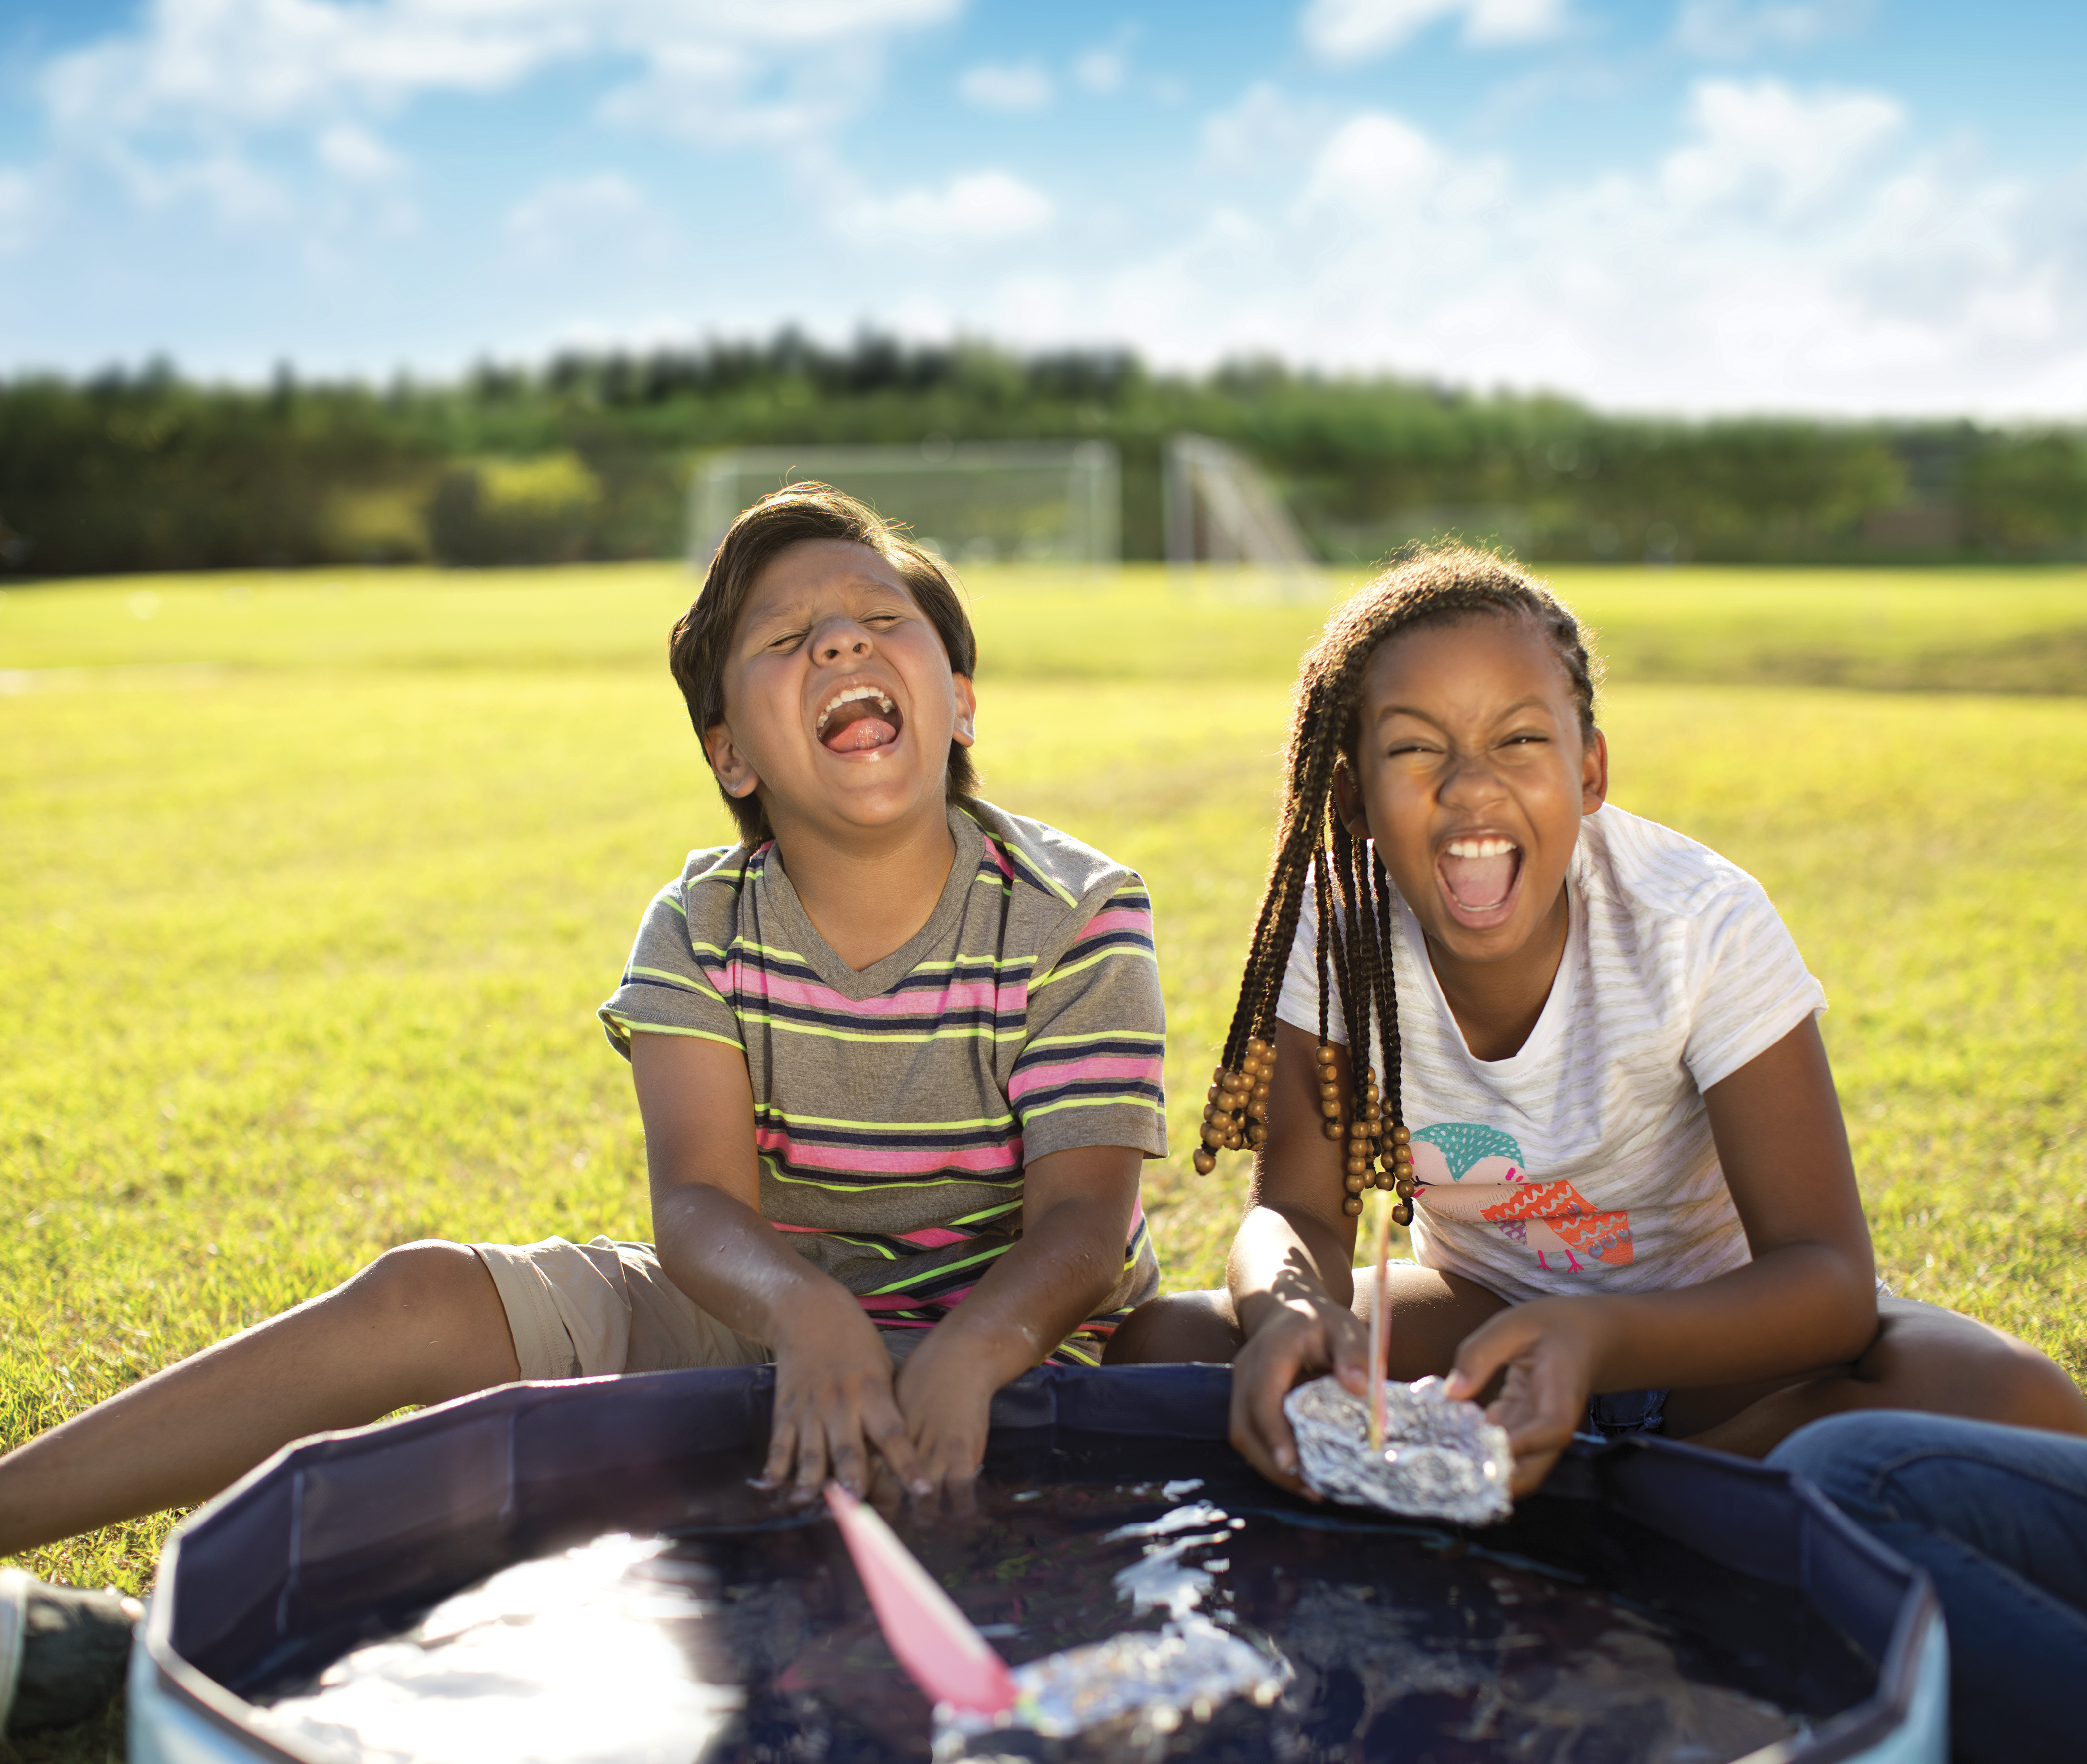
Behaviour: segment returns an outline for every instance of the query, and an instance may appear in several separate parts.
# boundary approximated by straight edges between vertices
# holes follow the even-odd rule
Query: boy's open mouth
[[[828,702],[819,712],[814,734],[828,750],[838,753],[859,752],[889,745],[896,741],[904,721],[892,698],[875,686],[862,685],[845,689]]]
[[[1496,911],[1507,903],[1518,876],[1521,857],[1519,848],[1508,839],[1492,835],[1451,839],[1437,861],[1438,873],[1452,904],[1466,914],[1483,915]]]

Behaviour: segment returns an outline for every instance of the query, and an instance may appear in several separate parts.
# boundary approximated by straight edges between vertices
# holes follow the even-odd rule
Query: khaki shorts
[[[617,1241],[599,1235],[585,1245],[553,1237],[525,1245],[478,1243],[472,1245],[489,1270],[505,1307],[523,1381],[763,1365],[775,1357],[768,1347],[745,1338],[698,1306],[668,1278],[651,1243]],[[881,1336],[895,1360],[903,1360],[926,1331],[886,1330]]]
[[[524,1246],[478,1243],[472,1245],[490,1272],[506,1309],[523,1380],[532,1381],[687,1369],[731,1367],[767,1363],[773,1356],[767,1347],[748,1339],[699,1308],[668,1279],[651,1243],[619,1242],[599,1236],[583,1245],[556,1237]]]

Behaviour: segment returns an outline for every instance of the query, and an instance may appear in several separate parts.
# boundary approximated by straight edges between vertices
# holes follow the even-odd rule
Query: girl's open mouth
[[[817,737],[830,751],[843,754],[867,751],[894,744],[903,725],[903,716],[890,695],[873,686],[864,685],[849,688],[836,694],[821,711],[814,731]]]
[[[1437,859],[1437,873],[1449,906],[1460,922],[1475,926],[1492,924],[1504,914],[1513,895],[1519,875],[1522,854],[1515,843],[1496,835],[1451,839]]]

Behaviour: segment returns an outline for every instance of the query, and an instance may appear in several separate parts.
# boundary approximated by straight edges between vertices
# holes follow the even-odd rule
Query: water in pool
[[[1254,1478],[1226,1447],[1196,1442],[1060,1441],[1033,1453],[995,1451],[970,1512],[894,1512],[894,1527],[1012,1664],[1169,1621],[1211,1621],[1263,1648],[1287,1681],[1274,1700],[1120,1721],[1070,1741],[1007,1732],[942,1743],[939,1756],[1108,1760],[1393,1760],[1436,1764],[1723,1764],[1794,1735],[1867,1695],[1875,1672],[1808,1609],[1764,1584],[1734,1574],[1587,1501],[1536,1499],[1504,1527],[1466,1534],[1298,1501]],[[886,1649],[834,1527],[746,1485],[748,1460],[704,1465],[689,1523],[670,1535],[606,1535],[533,1555],[437,1604],[405,1627],[248,1694],[264,1705],[263,1728],[309,1755],[446,1764],[489,1758],[659,1764],[875,1763],[928,1758],[935,1743],[931,1711]]]

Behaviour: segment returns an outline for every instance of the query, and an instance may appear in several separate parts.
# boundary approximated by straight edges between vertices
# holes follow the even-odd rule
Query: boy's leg
[[[1668,1430],[1698,1444],[1755,1457],[1764,1455],[1799,1427],[1830,1415],[1859,1409],[1897,1409],[1952,1416],[2071,1434],[2087,1434],[2087,1401],[2061,1367],[2015,1337],[1944,1308],[1896,1297],[1879,1299],[1880,1327],[1871,1347],[1853,1366],[1829,1369],[1808,1380],[1739,1391],[1675,1390],[1667,1402]]]
[[[515,1352],[500,1295],[479,1255],[466,1245],[429,1241],[391,1250],[336,1289],[160,1372],[0,1458],[0,1557],[139,1514],[207,1499],[291,1440],[318,1431],[366,1424],[403,1405],[433,1403],[517,1377]]]
[[[1837,1416],[1807,1427],[1775,1450],[1769,1463],[1807,1476],[1859,1524],[1928,1572],[1935,1582],[1948,1622],[1955,1750],[1963,1758],[2020,1761],[2072,1758],[2079,1755],[2078,1685],[2087,1680],[2087,1442],[2044,1432],[1916,1413],[1872,1412]]]

